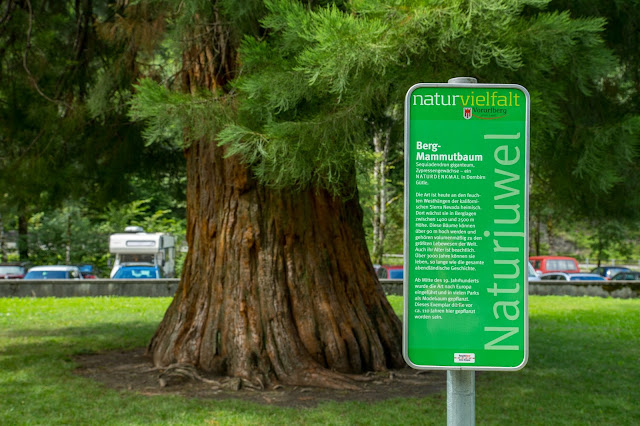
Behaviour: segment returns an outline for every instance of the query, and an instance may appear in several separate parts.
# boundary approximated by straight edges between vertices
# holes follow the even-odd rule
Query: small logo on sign
[[[454,362],[457,363],[475,363],[475,354],[473,353],[455,353],[454,356]]]
[[[463,108],[463,115],[466,120],[471,119],[472,115],[472,108]]]

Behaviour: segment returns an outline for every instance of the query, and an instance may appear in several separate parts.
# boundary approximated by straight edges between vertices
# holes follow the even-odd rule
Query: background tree
[[[617,238],[612,238],[611,229],[622,229],[619,224],[638,221],[640,193],[635,189],[638,185],[638,149],[640,125],[638,110],[640,99],[640,75],[638,71],[640,60],[637,25],[640,5],[636,0],[614,1],[559,1],[550,2],[551,10],[564,11],[576,19],[587,19],[595,17],[605,20],[603,35],[604,43],[618,58],[615,66],[598,66],[593,75],[594,84],[585,92],[579,83],[565,88],[566,98],[565,111],[554,111],[551,123],[535,141],[532,157],[534,184],[536,188],[532,193],[532,204],[544,205],[545,218],[536,218],[537,212],[532,210],[532,228],[536,229],[536,223],[548,221],[562,223],[562,219],[583,222],[588,232],[593,231],[599,248],[594,251],[598,259],[607,249],[615,247]],[[554,91],[559,82],[549,81],[549,88]],[[573,62],[573,66],[582,66]]]
[[[12,207],[18,219],[20,258],[25,261],[28,256],[26,236],[29,218],[39,205],[58,206],[73,193],[76,197],[83,186],[80,158],[86,150],[82,101],[86,96],[91,70],[90,65],[94,51],[91,46],[92,12],[87,2],[66,3],[7,1],[2,4],[0,67],[0,99],[1,157],[0,181],[7,190],[3,202]]]
[[[371,212],[365,216],[371,221],[371,255],[374,263],[381,264],[387,248],[391,246],[396,248],[395,253],[402,253],[402,246],[395,243],[387,244],[387,236],[402,233],[402,215],[394,221],[393,212],[402,208],[403,176],[403,119],[399,105],[384,117],[377,117],[372,124],[373,164],[370,168],[372,200],[370,207]]]
[[[546,2],[453,1],[446,4],[362,1],[334,4],[282,1],[230,3],[220,2],[181,2],[178,9],[167,3],[167,45],[181,46],[181,81],[140,82],[133,105],[133,117],[147,120],[149,140],[167,138],[167,128],[185,148],[188,178],[187,204],[189,252],[178,292],[148,348],[157,366],[186,363],[217,374],[236,376],[253,386],[281,383],[343,387],[350,385],[343,374],[401,366],[400,323],[388,305],[374,275],[364,239],[356,182],[357,165],[366,153],[371,134],[368,123],[376,122],[392,107],[400,105],[408,87],[419,81],[445,81],[454,75],[475,75],[482,81],[523,83],[533,94],[535,122],[549,121],[549,129],[533,132],[536,139],[560,131],[564,100],[575,90],[586,93],[615,63],[599,38],[603,20],[571,20],[567,14],[533,13]],[[548,82],[557,80],[564,84],[550,89]]]
[[[132,81],[137,77],[138,71],[132,58],[138,57],[135,52],[122,53],[123,44],[111,43],[106,33],[97,34],[98,20],[104,25],[118,19],[118,12],[123,5],[110,1],[57,1],[39,0],[21,1],[10,0],[0,2],[0,189],[0,210],[7,228],[16,227],[20,235],[18,242],[20,260],[42,261],[42,252],[29,254],[29,243],[38,239],[28,237],[28,230],[36,225],[31,216],[42,213],[46,216],[39,217],[37,223],[57,222],[58,208],[79,203],[89,218],[111,201],[133,201],[131,197],[139,194],[134,185],[135,181],[173,180],[173,185],[161,189],[166,193],[171,191],[184,198],[180,176],[184,176],[184,164],[179,151],[161,144],[145,147],[139,127],[129,121],[127,113]],[[73,257],[56,254],[61,263]],[[56,239],[62,240],[66,231],[61,230]]]

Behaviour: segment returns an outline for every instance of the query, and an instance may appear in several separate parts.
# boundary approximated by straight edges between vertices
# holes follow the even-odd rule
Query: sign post
[[[473,383],[473,370],[518,370],[526,364],[528,353],[528,302],[527,298],[529,141],[530,100],[527,90],[520,85],[475,84],[466,79],[453,79],[448,83],[417,84],[410,88],[405,98],[405,216],[403,353],[408,365],[418,369],[442,369],[470,374],[447,377],[454,383]]]

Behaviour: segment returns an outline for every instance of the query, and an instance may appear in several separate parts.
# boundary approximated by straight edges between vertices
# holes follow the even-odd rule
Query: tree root
[[[163,368],[155,368],[161,371],[158,378],[158,381],[161,387],[164,387],[179,384],[188,381],[199,381],[208,384],[215,390],[239,390],[242,386],[242,381],[238,378],[229,378],[221,380],[213,380],[201,376],[193,365],[187,364],[172,364]]]
[[[257,390],[265,390],[265,384],[258,378],[251,380],[245,378],[235,377],[227,377],[215,380],[203,377],[193,365],[177,363],[164,367],[155,367],[146,371],[160,371],[158,378],[159,385],[162,387],[181,384],[188,381],[198,381],[209,385],[214,390],[222,390],[239,391],[240,389]]]
[[[421,383],[414,371],[390,370],[379,372],[371,372],[361,375],[346,374],[320,368],[308,368],[282,378],[276,383],[265,384],[258,378],[251,379],[238,377],[227,377],[216,380],[203,377],[193,365],[176,363],[165,367],[157,367],[146,371],[159,370],[158,382],[161,387],[177,385],[190,381],[202,382],[208,385],[215,391],[238,391],[242,389],[247,390],[260,391],[269,388],[273,390],[281,389],[283,385],[307,388],[325,388],[337,390],[361,390],[366,388],[368,384],[378,385],[389,382],[396,381],[410,385],[417,385]]]
[[[360,383],[372,382],[373,378],[362,375],[347,374],[320,368],[308,368],[283,380],[284,383],[300,386],[304,386],[326,388],[338,390],[357,390],[361,389]]]

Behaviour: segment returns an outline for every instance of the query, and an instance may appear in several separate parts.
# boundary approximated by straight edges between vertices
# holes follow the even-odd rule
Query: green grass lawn
[[[50,299],[0,299],[0,424],[336,424],[446,424],[446,392],[418,399],[394,399],[374,404],[352,402],[323,404],[309,409],[288,409],[236,401],[206,401],[173,396],[148,396],[112,390],[92,381],[73,374],[75,354],[111,350],[125,350],[143,346],[148,342],[170,300],[145,298],[84,298]],[[518,372],[483,372],[476,379],[476,419],[478,424],[514,425],[553,424],[640,425],[640,300],[531,296],[530,301],[530,354],[528,366]],[[401,297],[390,296],[390,300],[399,314],[402,308]]]

